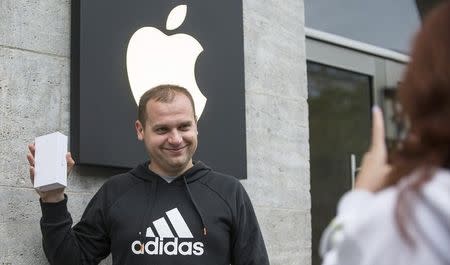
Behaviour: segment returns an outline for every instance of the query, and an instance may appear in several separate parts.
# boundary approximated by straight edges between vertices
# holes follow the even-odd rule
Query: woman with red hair
[[[414,41],[410,60],[398,91],[398,96],[402,109],[402,114],[407,130],[404,137],[394,151],[388,164],[386,147],[384,141],[384,126],[381,112],[378,107],[373,107],[372,145],[363,158],[361,169],[357,178],[354,190],[344,195],[338,205],[338,214],[322,235],[320,250],[324,265],[343,264],[373,265],[388,264],[422,264],[431,265],[450,264],[450,1],[445,1],[427,16]]]

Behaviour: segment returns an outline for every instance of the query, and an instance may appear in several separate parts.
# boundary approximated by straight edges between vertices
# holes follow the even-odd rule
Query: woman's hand
[[[374,106],[372,109],[372,136],[371,145],[368,152],[366,152],[362,160],[361,167],[356,179],[355,185],[355,189],[364,189],[372,192],[376,192],[384,188],[388,185],[387,177],[391,169],[387,162],[387,149],[385,143],[384,123],[382,113],[378,106]]]

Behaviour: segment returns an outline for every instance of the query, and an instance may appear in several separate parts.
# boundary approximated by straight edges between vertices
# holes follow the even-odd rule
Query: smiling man
[[[136,129],[139,140],[144,141],[147,150],[151,159],[149,169],[161,176],[178,176],[189,168],[193,166],[192,157],[197,147],[197,125],[193,100],[190,94],[185,90],[180,87],[174,86],[160,86],[146,92],[140,99],[138,120],[135,124]]]
[[[51,264],[97,264],[111,253],[114,264],[205,265],[213,264],[224,265],[265,265],[269,263],[263,239],[251,202],[241,183],[234,177],[225,175],[213,170],[200,161],[193,162],[192,157],[197,147],[197,123],[193,99],[186,89],[172,85],[162,85],[147,91],[140,99],[138,111],[138,119],[135,124],[138,139],[144,142],[150,159],[127,173],[114,176],[103,185],[88,205],[79,223],[72,228],[72,220],[67,208],[67,198],[63,189],[46,193],[40,193],[42,213],[41,226],[44,250],[47,257]],[[34,175],[34,146],[30,145],[29,161],[32,180]],[[68,154],[68,166],[73,166],[73,161]]]

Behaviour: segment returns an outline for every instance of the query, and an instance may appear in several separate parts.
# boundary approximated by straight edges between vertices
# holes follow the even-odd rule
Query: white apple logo
[[[203,50],[199,42],[191,36],[186,34],[177,34],[168,36],[159,30],[153,27],[142,27],[133,34],[128,45],[126,59],[128,77],[130,86],[137,105],[141,96],[150,88],[163,84],[172,84],[184,87],[192,94],[194,101],[196,113],[199,119],[203,111],[207,100],[201,92],[196,83],[194,70],[196,61],[198,56]],[[166,24],[166,30],[173,30],[179,27],[184,21],[187,11],[187,5],[180,5],[172,9],[168,17]]]

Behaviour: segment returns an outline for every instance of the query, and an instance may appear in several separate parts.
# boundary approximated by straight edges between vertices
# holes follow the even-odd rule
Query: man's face
[[[196,150],[197,146],[197,125],[192,106],[190,101],[187,96],[177,93],[173,101],[169,103],[158,102],[150,99],[146,104],[147,120],[144,128],[138,120],[135,125],[139,140],[143,140],[150,157],[151,162],[149,168],[154,172],[160,175],[167,176],[178,176],[192,166],[192,157]]]

